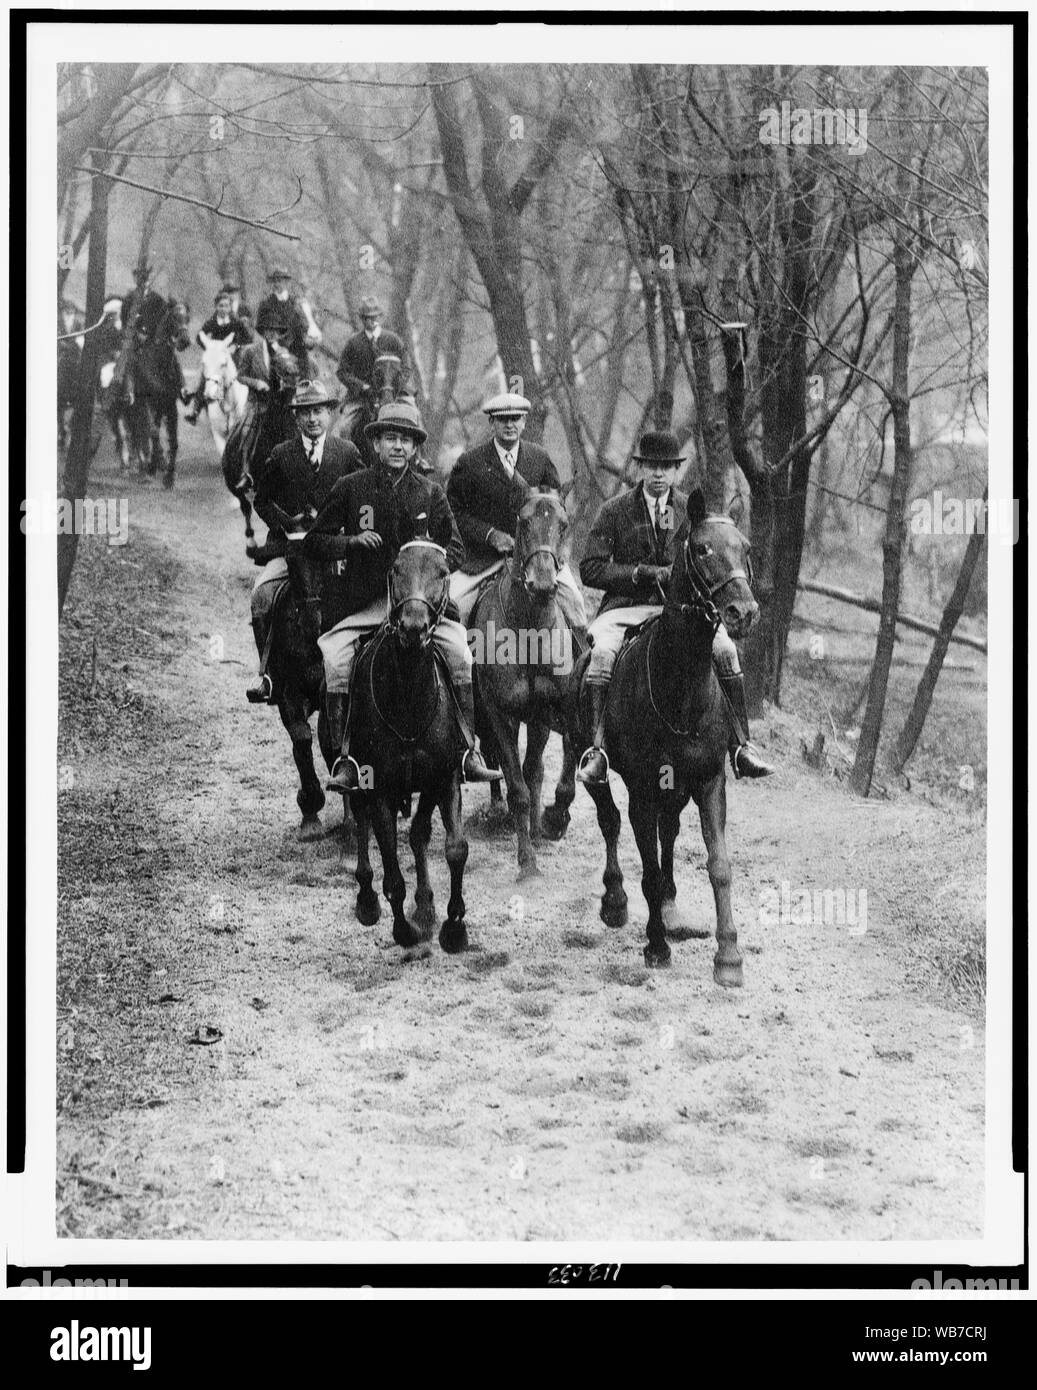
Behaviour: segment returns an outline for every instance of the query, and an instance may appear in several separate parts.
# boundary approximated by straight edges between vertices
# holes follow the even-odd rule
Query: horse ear
[[[198,335],[203,347],[208,348],[211,344],[211,340],[205,332],[200,330]]]
[[[693,529],[706,519],[707,511],[704,495],[700,488],[696,488],[689,494],[687,512],[689,529]]]
[[[736,525],[740,527],[745,512],[744,501],[741,493],[736,493],[729,505],[727,513],[730,518]]]
[[[224,348],[230,348],[234,341],[235,335],[233,331],[223,339],[219,341]]]

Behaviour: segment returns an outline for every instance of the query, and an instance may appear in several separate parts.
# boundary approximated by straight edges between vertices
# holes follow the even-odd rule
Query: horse
[[[430,939],[435,921],[434,898],[428,875],[427,854],[434,808],[438,806],[445,832],[445,856],[450,869],[451,893],[438,941],[445,952],[458,953],[468,946],[462,881],[469,850],[462,823],[461,762],[464,746],[456,721],[453,694],[430,639],[449,601],[449,568],[445,550],[430,539],[417,539],[402,544],[389,576],[389,618],[357,656],[350,712],[353,754],[361,768],[360,790],[349,794],[357,829],[357,919],[369,926],[379,919],[379,902],[371,887],[373,875],[368,854],[368,828],[372,821],[383,865],[383,889],[393,912],[393,940],[408,949]],[[405,916],[406,885],[397,854],[397,815],[409,813],[413,792],[420,796],[409,834],[417,874],[414,925]]]
[[[380,354],[375,360],[372,376],[372,390],[344,408],[342,425],[338,431],[339,437],[349,440],[358,448],[367,467],[373,467],[377,460],[373,442],[365,435],[366,426],[375,420],[381,406],[395,402],[402,395],[403,377],[403,365],[401,359],[394,354]]]
[[[190,342],[188,330],[189,306],[180,299],[167,301],[167,308],[151,337],[137,336],[128,348],[121,377],[113,386],[109,411],[119,448],[122,471],[128,471],[130,449],[136,452],[141,476],[153,476],[163,466],[163,484],[168,489],[173,487],[178,449],[178,410],[181,376],[175,353],[183,351]],[[166,430],[168,453],[163,450],[161,431],[163,424]]]
[[[228,437],[233,428],[243,419],[248,402],[248,388],[237,380],[237,369],[231,349],[234,339],[233,332],[224,339],[210,338],[200,332],[203,349],[201,371],[207,415],[218,456],[222,460]]]
[[[725,837],[726,813],[725,759],[729,740],[728,711],[712,666],[712,641],[721,620],[736,641],[746,636],[760,610],[753,596],[749,543],[730,517],[707,515],[703,494],[696,489],[689,498],[688,517],[675,538],[675,558],[661,615],[648,620],[620,651],[610,685],[604,718],[605,744],[611,767],[625,782],[629,795],[629,815],[642,863],[642,888],[649,910],[644,960],[649,967],[667,966],[671,956],[665,933],[678,927],[672,856],[681,813],[691,798],[698,808],[716,914],[715,982],[726,987],[743,985],[742,961],[730,904],[730,867]],[[621,818],[608,784],[588,785],[607,850],[600,918],[609,926],[620,927],[627,922],[627,900],[617,854]],[[577,664],[568,708],[573,738],[586,746],[594,741],[583,681],[589,652]],[[704,929],[687,935],[709,935]]]
[[[255,559],[257,548],[252,520],[253,513],[254,473],[262,467],[274,447],[295,437],[296,426],[291,407],[295,386],[301,375],[300,363],[281,344],[268,344],[272,364],[270,392],[265,395],[251,393],[242,417],[229,432],[221,456],[221,467],[225,484],[238,503],[245,521],[246,555]]]
[[[569,808],[575,796],[575,753],[564,711],[574,664],[574,635],[555,603],[559,572],[569,557],[569,517],[557,491],[532,492],[518,514],[514,552],[492,585],[479,596],[468,623],[469,639],[475,649],[476,705],[486,752],[492,748],[499,758],[507,787],[508,806],[517,838],[519,882],[539,874],[534,846],[544,838],[562,839],[569,824]],[[552,728],[563,736],[563,765],[552,806],[542,813],[543,755]],[[518,739],[520,723],[527,725],[526,758],[519,760]]]
[[[319,838],[323,832],[319,813],[327,800],[314,766],[310,719],[315,710],[318,714],[318,745],[330,772],[339,751],[333,748],[325,711],[323,659],[317,641],[320,631],[320,604],[323,579],[321,562],[306,551],[304,541],[316,514],[312,509],[292,518],[274,505],[277,521],[287,537],[287,582],[274,602],[267,639],[269,654],[267,669],[273,685],[278,713],[292,741],[293,756],[301,780],[296,799],[303,818],[297,833],[302,842]],[[263,563],[269,557],[256,550],[255,563]]]

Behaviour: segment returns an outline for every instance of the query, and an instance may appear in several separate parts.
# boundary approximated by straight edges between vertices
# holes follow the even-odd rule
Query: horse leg
[[[518,721],[507,718],[488,702],[487,715],[493,729],[494,739],[507,787],[508,805],[517,839],[517,852],[519,868],[518,881],[524,881],[540,874],[529,832],[529,793],[524,780],[518,754]]]
[[[429,880],[427,851],[432,829],[432,812],[436,804],[435,794],[425,791],[420,796],[417,810],[412,819],[409,834],[409,842],[414,855],[417,881],[415,893],[415,907],[414,920],[421,932],[423,941],[431,939],[435,918],[434,895]]]
[[[600,917],[608,927],[621,927],[626,925],[628,918],[628,900],[623,885],[623,877],[618,858],[618,847],[621,822],[621,817],[608,784],[594,784],[587,788],[595,804],[598,822],[606,847],[606,865],[603,876],[605,890],[601,902]]]
[[[397,830],[397,807],[383,796],[377,795],[373,800],[372,817],[383,866],[383,891],[389,902],[393,913],[393,940],[405,949],[417,945],[423,939],[406,918],[405,909],[406,884],[398,861]]]
[[[250,558],[254,555],[258,547],[256,542],[254,529],[252,524],[253,508],[250,500],[244,491],[238,494],[239,505],[245,522],[246,554]]]
[[[451,885],[447,919],[442,923],[439,938],[442,949],[448,953],[458,953],[467,948],[468,942],[465,918],[466,907],[463,896],[463,880],[469,849],[463,830],[461,790],[459,776],[455,775],[438,803],[446,835],[445,855],[450,869]]]
[[[319,813],[325,803],[326,798],[314,766],[311,730],[300,698],[286,695],[277,705],[280,716],[292,740],[293,755],[299,774],[301,784],[296,799],[303,818],[297,836],[302,841],[310,841],[320,837],[322,829]]]
[[[577,761],[572,741],[567,732],[562,732],[563,760],[559,781],[556,785],[554,803],[543,812],[543,833],[549,840],[559,840],[563,838],[570,823],[569,809],[575,797],[575,772]]]
[[[696,798],[699,809],[701,829],[707,852],[707,869],[714,894],[717,917],[716,935],[718,947],[714,960],[714,978],[716,983],[729,987],[741,987],[743,983],[742,957],[738,947],[730,900],[730,865],[726,842],[726,787],[724,771],[722,767],[720,772],[700,790]]]
[[[534,845],[543,841],[541,802],[544,772],[543,767],[543,754],[550,735],[550,726],[546,722],[537,721],[527,723],[526,752],[522,769],[530,800],[529,810],[530,838]]]
[[[700,938],[709,936],[708,928],[695,925],[684,918],[677,906],[677,893],[673,870],[674,846],[679,830],[680,809],[668,802],[659,809],[659,837],[661,853],[661,913],[667,934],[673,939]]]
[[[165,415],[168,441],[168,456],[163,477],[163,484],[166,489],[170,489],[174,486],[176,461],[178,453],[178,422],[179,418],[175,401],[168,408]]]
[[[370,819],[365,798],[359,796],[352,800],[353,815],[356,827],[357,857],[355,876],[358,886],[358,894],[355,907],[356,916],[364,926],[374,925],[380,918],[380,901],[372,886],[373,872],[370,860]]]
[[[642,862],[642,890],[649,909],[647,928],[648,941],[644,949],[645,964],[651,967],[665,966],[669,963],[671,952],[665,938],[665,929],[661,913],[661,897],[662,881],[658,860],[657,837],[657,810],[655,804],[644,795],[631,788],[628,812]]]

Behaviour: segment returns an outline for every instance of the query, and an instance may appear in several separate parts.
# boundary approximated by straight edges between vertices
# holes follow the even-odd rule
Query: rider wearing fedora
[[[388,575],[402,544],[424,537],[444,548],[450,568],[456,570],[463,556],[463,545],[443,489],[436,481],[416,474],[412,463],[426,435],[416,408],[404,401],[384,405],[366,431],[374,443],[378,460],[375,466],[338,481],[309,534],[311,543],[322,534],[341,535],[341,548],[347,557],[344,577],[325,592],[325,621],[337,611],[343,616],[318,639],[324,658],[329,726],[341,749],[327,789],[343,792],[359,790],[361,770],[349,754],[349,688],[358,645],[363,635],[377,629],[388,615]],[[431,639],[447,668],[462,718],[460,722],[467,747],[461,767],[468,781],[498,781],[500,774],[487,769],[474,744],[473,660],[463,625],[443,615],[432,630]]]
[[[641,468],[641,481],[631,490],[604,503],[590,533],[580,572],[585,585],[605,591],[601,605],[589,631],[593,646],[586,678],[595,733],[593,746],[583,754],[576,776],[585,785],[607,782],[608,760],[602,745],[604,715],[609,681],[626,632],[662,612],[662,598],[674,558],[674,539],[687,516],[687,496],[673,487],[677,466],[684,461],[675,436],[667,432],[648,432],[642,436],[639,449],[633,456]],[[750,741],[743,680],[736,645],[721,623],[713,641],[713,666],[731,714],[731,759],[736,778],[767,776],[774,770],[760,758]]]
[[[487,401],[482,408],[494,432],[488,441],[458,456],[448,479],[447,496],[465,544],[466,556],[462,572],[471,579],[458,581],[451,589],[464,617],[469,616],[484,578],[497,570],[514,549],[518,515],[532,488],[560,490],[559,475],[548,453],[541,446],[521,441],[531,403],[524,396],[505,392]],[[586,632],[587,617],[582,594],[567,563],[558,573],[557,601],[572,630]]]
[[[336,403],[319,380],[299,381],[291,406],[301,434],[294,440],[275,446],[257,482],[254,500],[255,510],[269,527],[263,551],[268,561],[254,583],[252,602],[252,624],[261,658],[259,677],[245,692],[250,703],[271,703],[277,697],[266,669],[269,656],[268,642],[273,608],[282,582],[287,582],[286,537],[277,523],[272,503],[292,518],[310,509],[316,514],[327,501],[337,481],[364,467],[359,451],[350,442],[328,436],[330,410]]]
[[[358,310],[363,328],[348,339],[341,355],[336,374],[338,379],[347,390],[347,403],[343,413],[346,434],[350,433],[355,417],[372,398],[375,361],[379,356],[394,355],[400,359],[402,366],[402,382],[407,380],[407,359],[403,340],[395,333],[380,326],[384,310],[375,296],[364,296]]]
[[[169,307],[167,301],[150,286],[153,266],[140,263],[133,272],[136,287],[123,297],[121,313],[123,328],[123,341],[113,380],[117,387],[126,381],[130,363],[137,349],[154,337]],[[175,352],[170,355],[178,394],[183,399],[188,399],[180,361]],[[132,402],[133,386],[132,377],[127,383],[128,395]]]
[[[315,376],[309,358],[308,349],[321,341],[321,335],[304,301],[291,292],[292,276],[285,266],[275,266],[270,272],[268,278],[274,289],[260,302],[254,328],[262,336],[268,327],[276,327],[280,334],[280,340],[299,363],[304,376]]]

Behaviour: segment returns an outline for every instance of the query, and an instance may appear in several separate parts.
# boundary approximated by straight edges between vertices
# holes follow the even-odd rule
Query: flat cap
[[[531,409],[531,402],[526,398],[515,393],[505,392],[493,397],[483,405],[482,409],[485,414],[490,417],[506,415],[526,415]]]

